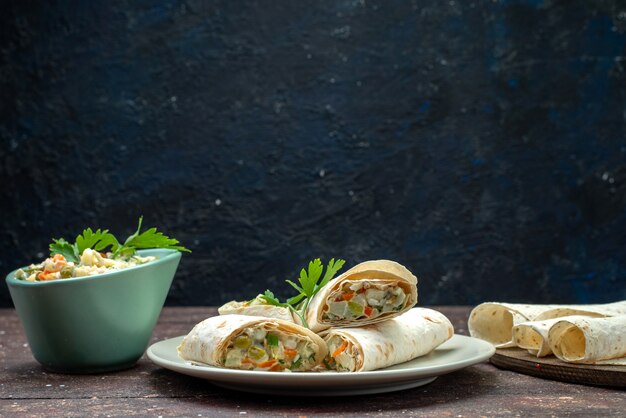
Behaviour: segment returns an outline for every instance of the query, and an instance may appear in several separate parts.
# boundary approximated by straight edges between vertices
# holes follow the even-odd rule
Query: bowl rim
[[[18,268],[10,272],[6,277],[6,284],[16,286],[35,286],[39,287],[44,286],[57,286],[67,284],[93,280],[94,279],[108,278],[118,276],[134,270],[162,264],[172,259],[181,257],[182,253],[178,250],[161,248],[155,248],[153,249],[147,249],[137,250],[137,254],[145,256],[154,255],[158,255],[160,257],[150,262],[104,273],[86,276],[44,281],[29,281],[16,279],[14,275],[20,268],[24,268],[28,266]]]

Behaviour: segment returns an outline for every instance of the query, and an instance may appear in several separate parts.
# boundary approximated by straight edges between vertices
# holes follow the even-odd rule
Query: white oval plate
[[[147,355],[156,364],[170,370],[191,376],[206,379],[216,385],[233,390],[264,394],[306,396],[338,396],[383,393],[412,388],[430,383],[438,376],[448,373],[488,360],[496,350],[490,343],[469,336],[454,335],[451,339],[429,354],[404,363],[383,369],[372,371],[353,373],[323,372],[300,373],[251,371],[227,369],[188,363],[178,357],[177,347],[182,340],[183,336],[157,342],[148,348]]]

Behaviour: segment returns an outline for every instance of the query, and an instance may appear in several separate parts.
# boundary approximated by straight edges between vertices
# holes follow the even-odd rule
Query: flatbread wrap
[[[554,324],[550,329],[548,337],[552,351],[560,359],[567,362],[588,364],[619,365],[626,366],[626,315],[612,317],[596,318],[581,316],[571,316],[563,318]]]
[[[539,305],[492,302],[483,303],[475,307],[470,314],[468,322],[468,328],[471,336],[490,342],[498,348],[512,347],[516,346],[513,340],[513,328],[522,323],[530,321],[538,321],[572,315],[581,315],[593,317],[606,317],[626,314],[626,301],[603,304],[556,305]]]
[[[440,312],[426,308],[413,308],[399,316],[386,321],[356,328],[332,328],[321,333],[328,346],[328,355],[324,363],[327,368],[343,372],[357,372],[374,370],[405,362],[430,352],[453,336],[454,330],[450,321]]]
[[[562,318],[553,318],[544,320],[523,322],[513,327],[513,342],[516,346],[529,351],[529,353],[538,357],[543,357],[552,354],[552,351],[550,347],[548,334],[551,327]]]
[[[318,332],[331,327],[356,327],[381,322],[400,315],[413,307],[417,302],[417,278],[405,267],[396,262],[388,260],[372,260],[358,264],[331,281],[313,297],[305,314],[306,320],[311,330]]]
[[[268,304],[262,297],[260,294],[256,298],[249,301],[231,301],[218,308],[219,315],[239,314],[237,315],[259,316],[279,319],[300,324],[301,324],[300,318],[292,312],[289,308],[276,306]]]
[[[270,371],[292,371],[297,372],[314,370],[326,356],[327,348],[323,339],[311,331],[294,323],[280,319],[233,314],[211,317],[197,324],[183,340],[178,348],[178,354],[183,360],[215,366],[236,369]]]

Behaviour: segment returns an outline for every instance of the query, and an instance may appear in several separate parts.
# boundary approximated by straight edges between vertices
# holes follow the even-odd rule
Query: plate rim
[[[321,372],[280,373],[265,371],[256,371],[229,369],[206,365],[192,365],[182,360],[175,362],[154,353],[157,349],[166,344],[174,344],[183,339],[184,335],[164,339],[151,344],[146,351],[148,358],[160,367],[193,377],[205,379],[211,381],[221,381],[225,378],[255,377],[274,380],[275,382],[286,381],[304,380],[313,382],[332,378],[343,382],[347,380],[352,381],[369,380],[377,377],[384,378],[403,378],[412,377],[416,379],[442,375],[452,372],[489,360],[496,351],[495,347],[489,342],[470,336],[454,334],[453,337],[438,347],[432,352],[445,348],[446,344],[452,342],[465,341],[458,350],[474,348],[478,352],[460,360],[442,364],[413,367],[402,369],[393,369],[387,368],[369,371],[347,373],[331,372]]]

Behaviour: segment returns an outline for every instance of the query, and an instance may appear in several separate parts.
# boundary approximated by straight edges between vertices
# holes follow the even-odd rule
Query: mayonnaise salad
[[[102,253],[87,247],[82,253],[78,263],[69,261],[61,254],[56,254],[52,257],[46,259],[42,262],[38,264],[32,264],[25,268],[17,270],[14,276],[16,279],[28,281],[44,281],[96,275],[119,270],[147,263],[157,258],[153,256],[140,257],[142,256],[134,255],[127,257],[111,258],[112,253]]]

